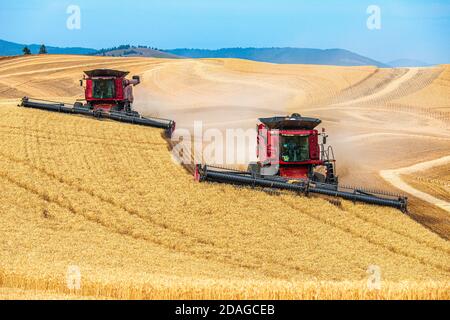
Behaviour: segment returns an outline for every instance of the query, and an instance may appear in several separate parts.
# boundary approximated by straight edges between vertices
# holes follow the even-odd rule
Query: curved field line
[[[436,269],[442,271],[446,273],[450,273],[450,267],[430,262],[425,262],[419,255],[409,252],[403,248],[397,246],[391,245],[388,243],[384,243],[375,237],[370,237],[357,229],[350,226],[342,226],[338,223],[330,219],[324,218],[319,214],[315,214],[311,211],[312,212],[304,212],[304,214],[320,222],[330,226],[346,233],[357,239],[363,240],[368,243],[376,247],[381,248],[397,256],[401,255],[406,258],[414,260],[419,264],[431,266]],[[295,209],[295,205],[291,203],[286,202],[290,207]],[[372,224],[359,217],[357,218],[370,224]],[[434,250],[440,251],[438,248]],[[384,228],[377,225],[377,227]]]
[[[404,83],[409,81],[417,75],[419,71],[419,68],[409,68],[408,72],[400,77],[390,82],[387,86],[380,90],[370,95],[355,99],[335,104],[332,104],[332,106],[337,106],[365,102],[379,98],[384,96],[393,92],[397,89]]]
[[[215,241],[207,239],[188,233],[183,230],[169,226],[149,216],[145,216],[138,210],[129,207],[125,204],[117,202],[113,198],[103,195],[64,176],[59,175],[50,171],[43,167],[29,163],[24,160],[0,153],[0,158],[10,162],[20,164],[48,177],[69,188],[83,193],[100,201],[121,210],[138,219],[153,226],[169,233],[174,233],[198,244],[221,250],[227,249]],[[109,224],[104,221],[89,216],[78,210],[77,205],[70,202],[66,204],[56,198],[49,196],[46,192],[28,184],[28,183],[9,175],[7,171],[0,171],[0,177],[21,188],[40,197],[44,200],[55,204],[62,208],[66,209],[76,215],[80,216],[89,221],[96,223],[105,228],[113,232],[139,240],[148,241],[169,250],[195,256],[194,252],[185,248],[180,248],[174,249],[172,244],[166,240],[153,238],[146,234],[124,233],[120,230],[120,225]],[[296,272],[300,272],[306,276],[316,276],[315,270],[305,267],[294,266],[277,261],[267,260],[267,261],[280,267],[290,269]],[[241,261],[234,259],[226,259],[216,258],[215,261],[237,267],[241,267],[245,268]],[[261,258],[256,252],[248,255],[257,259]]]
[[[98,66],[105,65],[111,65],[111,63],[109,62],[96,62],[94,63],[83,64],[77,65],[73,65],[62,67],[57,67],[39,70],[26,71],[14,73],[12,73],[0,75],[0,78],[6,78],[16,76],[21,76],[38,74],[42,73],[55,72],[67,70],[74,69],[74,70],[82,68]],[[133,63],[126,63],[125,61],[121,61],[116,64],[119,65],[126,64],[127,67],[134,66],[148,65],[148,61],[139,62]]]
[[[419,138],[432,139],[439,140],[450,141],[450,137],[435,136],[429,135],[414,134],[404,133],[398,132],[400,133],[392,132],[375,132],[373,133],[361,134],[348,137],[342,140],[346,142],[351,142],[363,140],[374,137],[381,137],[385,136],[390,137],[394,136],[403,137]]]
[[[61,184],[80,193],[84,193],[89,196],[123,211],[126,213],[163,230],[187,237],[199,243],[218,247],[216,243],[209,240],[196,237],[176,228],[170,228],[165,224],[158,221],[154,218],[144,214],[138,210],[129,207],[125,204],[119,202],[112,198],[102,194],[93,189],[89,188],[78,183],[72,179],[54,173],[41,166],[35,165],[21,159],[15,158],[0,152],[0,158],[2,157],[7,161],[17,164],[20,164],[32,170],[34,170]],[[20,182],[7,174],[6,172],[0,172],[0,175],[3,175],[11,181],[16,181],[21,186],[26,186],[26,183]],[[53,201],[63,207],[67,208],[77,214],[79,214],[72,205],[66,206],[57,200]],[[133,234],[132,237],[137,239],[154,241],[143,235],[139,236]],[[42,196],[39,191],[33,191],[33,189],[27,188],[27,190],[39,195]],[[80,214],[85,217],[87,215]]]
[[[446,156],[441,158],[430,161],[419,163],[411,166],[398,169],[390,170],[384,170],[380,171],[381,177],[390,183],[394,186],[418,198],[436,206],[450,213],[450,203],[446,201],[437,198],[431,195],[424,192],[418,190],[414,188],[401,179],[400,174],[410,174],[415,172],[420,171],[426,170],[434,167],[450,163],[450,156]]]
[[[262,78],[254,79],[245,79],[233,78],[236,74],[235,70],[234,73],[227,70],[228,72],[227,77],[216,76],[211,72],[209,72],[204,69],[211,65],[208,65],[203,62],[194,61],[194,71],[203,79],[208,81],[231,84],[239,84],[244,86],[248,86],[259,87],[263,89],[273,89],[279,91],[295,94],[298,94],[299,88],[292,88],[280,86],[266,81]],[[240,72],[242,74],[246,73]]]

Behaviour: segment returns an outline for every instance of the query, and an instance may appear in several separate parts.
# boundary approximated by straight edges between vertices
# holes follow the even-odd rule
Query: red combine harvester
[[[282,189],[294,191],[303,194],[313,193],[318,194],[377,205],[394,207],[406,212],[408,199],[406,197],[378,190],[371,190],[339,185],[339,180],[336,174],[336,163],[332,147],[327,145],[327,135],[324,129],[320,134],[315,128],[322,123],[319,119],[303,117],[296,113],[291,116],[283,117],[263,118],[259,119],[261,123],[257,128],[258,155],[259,162],[249,164],[248,171],[239,171],[231,169],[205,165],[196,165],[195,180],[236,184],[257,187]],[[317,168],[324,168],[323,173],[319,172]]]
[[[20,106],[25,107],[71,114],[77,114],[102,118],[128,123],[165,129],[166,135],[170,138],[175,128],[175,122],[171,120],[157,118],[143,117],[136,111],[132,109],[133,99],[133,86],[140,84],[140,76],[133,76],[131,80],[126,78],[129,72],[106,69],[97,69],[99,70],[86,71],[79,85],[82,86],[86,83],[85,90],[85,103],[78,101],[73,105],[68,105],[64,103],[51,101],[34,99],[26,97],[23,98]]]

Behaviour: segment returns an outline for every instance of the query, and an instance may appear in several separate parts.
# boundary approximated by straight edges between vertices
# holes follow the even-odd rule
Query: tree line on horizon
[[[47,54],[48,52],[46,46],[43,44],[42,44],[39,50],[39,53],[37,54]],[[31,55],[32,53],[30,49],[29,50],[28,46],[25,46],[22,51],[23,51],[24,56],[25,55]]]
[[[95,55],[104,55],[108,52],[119,50],[142,49],[148,49],[160,51],[158,50],[161,50],[156,47],[154,47],[143,45],[131,46],[133,45],[119,45],[119,46],[108,48],[103,48],[92,54]]]
[[[134,46],[130,45],[119,45],[119,46],[108,48],[103,48],[92,54],[95,55],[105,55],[107,52],[119,50],[125,50],[140,49],[144,49],[161,50],[156,47],[154,47],[143,45]],[[38,54],[48,54],[48,50],[44,44],[43,43],[40,47]],[[28,46],[26,46],[22,49],[23,55],[31,55],[32,53]]]

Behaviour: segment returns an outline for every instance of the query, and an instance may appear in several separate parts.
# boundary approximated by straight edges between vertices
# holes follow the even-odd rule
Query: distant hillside
[[[118,47],[98,50],[89,48],[83,48],[75,47],[65,48],[46,46],[48,54],[61,54],[84,55],[98,55],[122,57],[145,57],[168,58],[182,58],[170,53],[164,52],[157,49],[145,46],[138,46],[122,45]],[[27,45],[1,40],[0,41],[0,56],[6,56],[23,55],[23,49],[26,45],[30,49],[32,54],[38,54],[41,45],[35,44]]]
[[[2,40],[0,40],[0,56],[6,56],[21,55],[23,54],[22,50],[26,45],[30,49],[32,54],[37,54],[41,45],[35,44],[28,45],[15,43]],[[80,55],[93,54],[98,50],[87,48],[81,48],[77,47],[67,48],[63,48],[48,46],[46,46],[47,50],[49,54],[69,54]]]
[[[173,59],[190,58],[234,58],[273,63],[286,64],[308,64],[327,65],[350,66],[360,66],[371,65],[381,67],[415,67],[428,66],[430,65],[422,61],[407,59],[402,59],[393,61],[386,64],[355,53],[344,49],[325,49],[327,50],[304,48],[227,48],[215,50],[197,49],[181,49],[163,50],[146,46],[139,46],[123,45],[112,48],[98,50],[90,48],[72,47],[64,48],[49,46],[45,45],[49,54],[95,55],[102,56],[129,57],[149,57]],[[41,45],[37,44],[26,45],[2,40],[0,40],[0,56],[11,56],[23,54],[22,50],[26,46],[30,49],[32,54],[37,54]]]
[[[394,67],[424,67],[431,66],[431,65],[425,62],[419,60],[409,59],[400,59],[389,62],[388,61],[388,65]]]
[[[380,67],[389,67],[385,64],[380,62],[357,54],[347,50],[339,49],[329,49],[325,50],[304,48],[227,48],[216,50],[192,49],[182,49],[164,50],[165,52],[185,57],[194,58],[235,58],[274,63],[287,64],[309,64],[328,65],[351,66],[373,65]]]
[[[183,58],[173,54],[161,51],[157,49],[144,46],[139,46],[135,47],[135,46],[124,45],[114,48],[106,49],[102,49],[96,52],[95,55],[107,56],[124,57],[144,57],[167,58],[173,58],[171,59]]]

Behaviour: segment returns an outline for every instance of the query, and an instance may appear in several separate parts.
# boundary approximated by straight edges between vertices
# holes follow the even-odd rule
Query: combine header
[[[318,119],[302,117],[298,114],[286,117],[261,118],[258,127],[258,162],[249,164],[248,171],[241,171],[205,165],[196,165],[195,175],[196,181],[206,181],[266,188],[282,189],[304,194],[314,193],[332,197],[338,197],[348,200],[377,205],[393,207],[407,212],[407,197],[386,192],[339,185],[339,180],[336,174],[336,163],[332,147],[326,147],[328,137],[324,129],[320,134],[315,128],[322,122]],[[324,174],[314,170],[319,167],[324,168]],[[319,137],[323,138],[319,144]]]
[[[65,104],[65,103],[34,99],[26,97],[22,98],[21,107],[34,108],[43,110],[82,115],[108,119],[127,123],[160,128],[165,130],[167,136],[170,138],[175,128],[175,122],[171,120],[157,118],[143,117],[137,112],[132,109],[133,97],[133,86],[140,84],[140,76],[133,76],[131,80],[125,78],[129,72],[105,69],[85,71],[85,75],[80,82],[80,87],[86,83],[85,90],[85,104],[79,101],[72,105]]]

